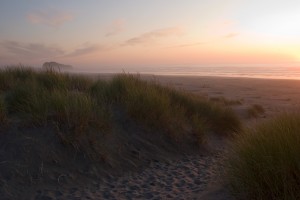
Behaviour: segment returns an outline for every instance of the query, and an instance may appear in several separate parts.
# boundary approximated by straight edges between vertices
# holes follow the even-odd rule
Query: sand
[[[300,103],[300,80],[257,79],[253,78],[241,78],[219,77],[197,77],[189,76],[191,77],[183,76],[156,76],[157,80],[164,84],[171,85],[201,95],[209,97],[223,97],[234,100],[240,100],[244,103],[240,107],[246,107],[255,104],[261,105],[265,108],[267,117],[273,116],[277,113],[299,109]]]
[[[101,180],[90,177],[83,183],[64,181],[65,176],[59,176],[56,185],[44,185],[27,193],[26,198],[31,199],[135,199],[202,199],[217,200],[221,199],[228,200],[235,199],[230,194],[227,188],[227,183],[223,176],[225,171],[224,166],[224,159],[227,155],[228,145],[229,139],[216,135],[212,135],[207,138],[205,146],[205,152],[200,155],[185,156],[167,161],[153,161],[142,170],[127,172],[117,176],[108,176]],[[230,105],[240,116],[243,120],[245,124],[253,125],[253,121],[259,124],[259,121],[271,118],[282,112],[293,111],[299,107],[300,101],[300,81],[290,80],[275,80],[240,78],[169,76],[143,76],[144,79],[154,79],[162,84],[171,86],[189,91],[209,98],[216,97],[224,97],[228,99],[241,101],[242,104]],[[259,104],[265,109],[265,113],[256,118],[252,118],[247,115],[247,109],[254,104]]]

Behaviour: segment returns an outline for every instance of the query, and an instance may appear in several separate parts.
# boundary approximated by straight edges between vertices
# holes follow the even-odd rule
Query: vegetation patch
[[[300,199],[300,164],[299,160],[300,148],[300,114],[284,114],[284,115],[260,125],[254,129],[249,129],[238,135],[236,140],[233,145],[232,157],[229,162],[229,170],[228,174],[233,194],[242,199],[285,199],[287,200]]]
[[[5,125],[7,122],[7,113],[5,104],[4,100],[2,96],[0,96],[0,126]]]
[[[253,105],[250,107],[249,107],[247,111],[249,119],[250,118],[256,118],[263,115],[265,113],[265,109],[263,108],[264,107],[258,104],[255,104]]]
[[[121,74],[116,76],[110,81],[102,81],[104,80],[93,81],[83,76],[66,74],[58,72],[52,70],[48,71],[37,72],[29,68],[20,68],[8,68],[0,72],[0,81],[3,85],[2,89],[5,93],[5,102],[8,112],[25,120],[36,125],[44,125],[55,122],[61,130],[71,130],[75,135],[79,135],[83,132],[88,131],[89,127],[102,127],[107,121],[107,116],[113,116],[111,108],[119,108],[125,110],[127,114],[138,122],[150,128],[157,130],[161,130],[177,142],[184,138],[196,139],[201,144],[203,132],[209,129],[224,133],[231,132],[239,129],[240,123],[238,119],[231,109],[189,93],[162,86],[154,82],[142,81],[138,75]]]
[[[220,96],[222,97],[213,97],[209,98],[209,100],[215,102],[228,106],[238,105],[242,105],[243,101],[242,99],[240,100],[228,99],[224,97]]]
[[[240,121],[230,108],[225,107],[211,102],[201,96],[197,96],[186,92],[173,89],[174,88],[163,87],[156,83],[143,81],[137,76],[124,74],[116,77],[111,82],[110,91],[112,91],[111,97],[125,106],[128,112],[131,116],[147,125],[163,129],[169,133],[174,135],[190,133],[190,134],[197,135],[198,139],[202,135],[204,130],[211,129],[219,132],[220,133],[227,133],[240,129]]]

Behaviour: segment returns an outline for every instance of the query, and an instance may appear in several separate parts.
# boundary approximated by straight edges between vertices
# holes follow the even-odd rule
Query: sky
[[[53,61],[74,66],[75,68],[98,69],[109,67],[116,67],[133,66],[137,67],[152,66],[174,66],[183,65],[200,66],[214,64],[224,65],[237,64],[275,64],[300,63],[300,0],[294,0],[150,0],[26,0],[1,0],[0,5],[0,66],[19,64],[35,66],[40,66],[47,61]]]

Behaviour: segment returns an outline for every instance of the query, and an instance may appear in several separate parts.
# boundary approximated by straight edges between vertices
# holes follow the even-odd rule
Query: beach
[[[207,137],[202,150],[199,154],[174,157],[163,161],[159,160],[151,160],[141,168],[137,170],[127,170],[123,173],[118,173],[117,175],[109,174],[102,179],[94,178],[91,176],[80,176],[73,172],[63,172],[53,175],[50,182],[39,185],[36,185],[29,190],[28,187],[20,188],[16,188],[11,191],[5,191],[11,194],[19,190],[26,194],[24,199],[207,199],[216,200],[221,199],[228,200],[235,199],[230,194],[227,188],[227,182],[224,178],[225,169],[224,164],[224,160],[228,155],[228,151],[231,138],[213,134]],[[300,98],[300,81],[294,80],[281,80],[242,78],[216,77],[176,76],[157,76],[141,75],[141,79],[155,81],[163,85],[173,87],[196,94],[215,101],[220,101],[225,99],[229,102],[227,106],[231,107],[238,115],[242,120],[245,125],[250,126],[263,120],[271,118],[283,112],[294,111],[299,108]],[[254,117],[249,115],[248,110],[254,105],[260,105],[265,110]],[[98,75],[104,79],[110,79],[110,75]],[[4,189],[12,190],[4,185]],[[2,165],[6,165],[3,161]],[[2,183],[6,183],[4,179]]]
[[[257,104],[262,104],[270,114],[276,113],[282,111],[289,111],[296,108],[300,105],[300,98],[299,94],[300,84],[300,80],[278,79],[241,78],[220,77],[174,76],[158,76],[156,77],[162,84],[170,85],[201,95],[212,97],[218,97],[222,96],[229,99],[243,100],[246,105]]]
[[[223,162],[227,147],[228,138],[218,137],[209,139],[207,146],[208,152],[202,155],[187,157],[176,160],[166,163],[153,163],[140,172],[135,172],[119,177],[104,180],[102,183],[96,183],[93,188],[79,189],[73,191],[65,194],[64,197],[77,196],[82,198],[125,199],[193,199],[230,200],[235,198],[227,191],[226,180],[223,180],[224,169]],[[157,76],[141,75],[142,79],[158,81],[161,84],[191,92],[195,94],[209,98],[222,97],[232,100],[240,100],[241,104],[232,106],[246,124],[253,126],[253,123],[258,123],[262,120],[273,117],[283,112],[296,111],[300,104],[300,80],[287,80],[244,78],[216,77],[182,76]],[[263,106],[265,110],[264,114],[257,118],[252,118],[247,115],[247,109],[255,104]],[[48,194],[54,198],[54,191],[49,190]],[[86,191],[85,196],[81,196],[82,191]],[[109,77],[104,78],[109,80]]]

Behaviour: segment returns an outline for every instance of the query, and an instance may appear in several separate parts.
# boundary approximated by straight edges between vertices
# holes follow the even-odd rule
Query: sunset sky
[[[104,67],[145,66],[200,65],[213,64],[229,65],[234,64],[263,64],[300,63],[300,0],[295,0],[151,0],[29,0],[1,0],[0,5],[0,66],[22,63],[26,65],[41,66],[44,61],[55,61],[89,69],[100,69]]]

